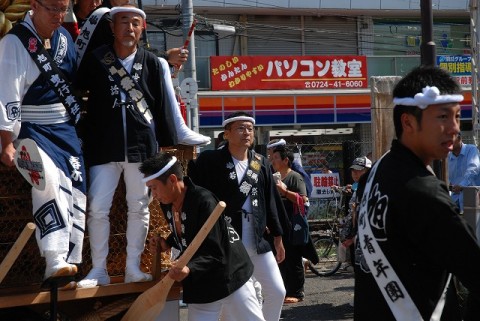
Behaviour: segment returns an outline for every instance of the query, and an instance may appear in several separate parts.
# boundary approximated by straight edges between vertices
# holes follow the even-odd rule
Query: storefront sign
[[[471,85],[472,80],[471,75],[472,70],[471,59],[471,55],[437,55],[437,65],[442,68],[448,71],[457,81],[461,85]]]
[[[311,180],[313,187],[311,198],[320,198],[324,199],[326,198],[330,198],[334,196],[334,192],[331,188],[332,185],[338,186],[340,181],[339,177],[339,173],[331,173],[329,174],[311,174]]]
[[[238,90],[279,89],[323,89],[368,88],[366,56],[360,56],[212,56],[210,60],[211,72],[211,82],[212,90]]]

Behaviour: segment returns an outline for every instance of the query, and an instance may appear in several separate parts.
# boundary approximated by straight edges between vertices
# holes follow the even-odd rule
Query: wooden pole
[[[16,260],[26,244],[36,227],[35,223],[28,222],[25,227],[3,260],[0,265],[0,283],[1,283],[10,269],[13,264]]]
[[[139,296],[121,320],[124,321],[134,321],[143,320],[141,321],[154,320],[158,316],[163,309],[169,292],[174,282],[167,274],[162,280]],[[217,205],[204,224],[177,262],[175,266],[182,269],[190,260],[196,252],[224,210],[227,205],[221,200]]]

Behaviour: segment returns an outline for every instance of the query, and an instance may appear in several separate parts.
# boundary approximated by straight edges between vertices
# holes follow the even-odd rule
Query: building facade
[[[200,132],[216,138],[224,117],[233,111],[244,110],[253,113],[258,122],[257,137],[259,145],[264,145],[273,137],[283,137],[291,144],[301,144],[324,152],[319,159],[333,155],[330,162],[324,161],[341,172],[353,157],[367,154],[372,149],[371,118],[370,114],[371,100],[370,77],[403,75],[420,63],[421,25],[420,0],[230,0],[202,1],[192,0],[197,24],[195,31],[196,76],[199,89],[198,96]],[[471,85],[470,40],[471,34],[469,0],[432,0],[434,40],[436,44],[437,64],[450,70],[465,87],[466,98],[462,106],[462,130],[471,131]],[[148,32],[150,44],[161,49],[182,45],[181,16],[177,5],[180,1],[143,1],[150,21]],[[333,70],[338,65],[343,66],[343,74]],[[337,156],[346,153],[346,149],[351,150],[349,157]],[[345,146],[345,142],[352,142],[352,146]],[[307,153],[303,160],[311,158]]]

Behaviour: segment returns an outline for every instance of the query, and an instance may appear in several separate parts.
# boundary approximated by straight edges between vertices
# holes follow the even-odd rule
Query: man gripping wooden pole
[[[163,310],[170,289],[174,282],[175,281],[167,275],[163,279],[151,288],[146,291],[138,297],[122,319],[122,321],[154,320],[157,315]],[[190,260],[198,249],[222,213],[226,206],[224,202],[220,201],[193,240],[176,263],[176,267],[181,268],[185,266]]]

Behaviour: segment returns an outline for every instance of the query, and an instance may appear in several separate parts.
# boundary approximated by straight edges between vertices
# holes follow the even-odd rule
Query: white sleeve
[[[0,42],[0,69],[4,78],[0,87],[0,130],[13,131],[15,126],[18,126],[17,122],[20,121],[21,109],[21,103],[25,94],[30,86],[38,77],[40,73],[34,62],[16,35],[6,35]]]

